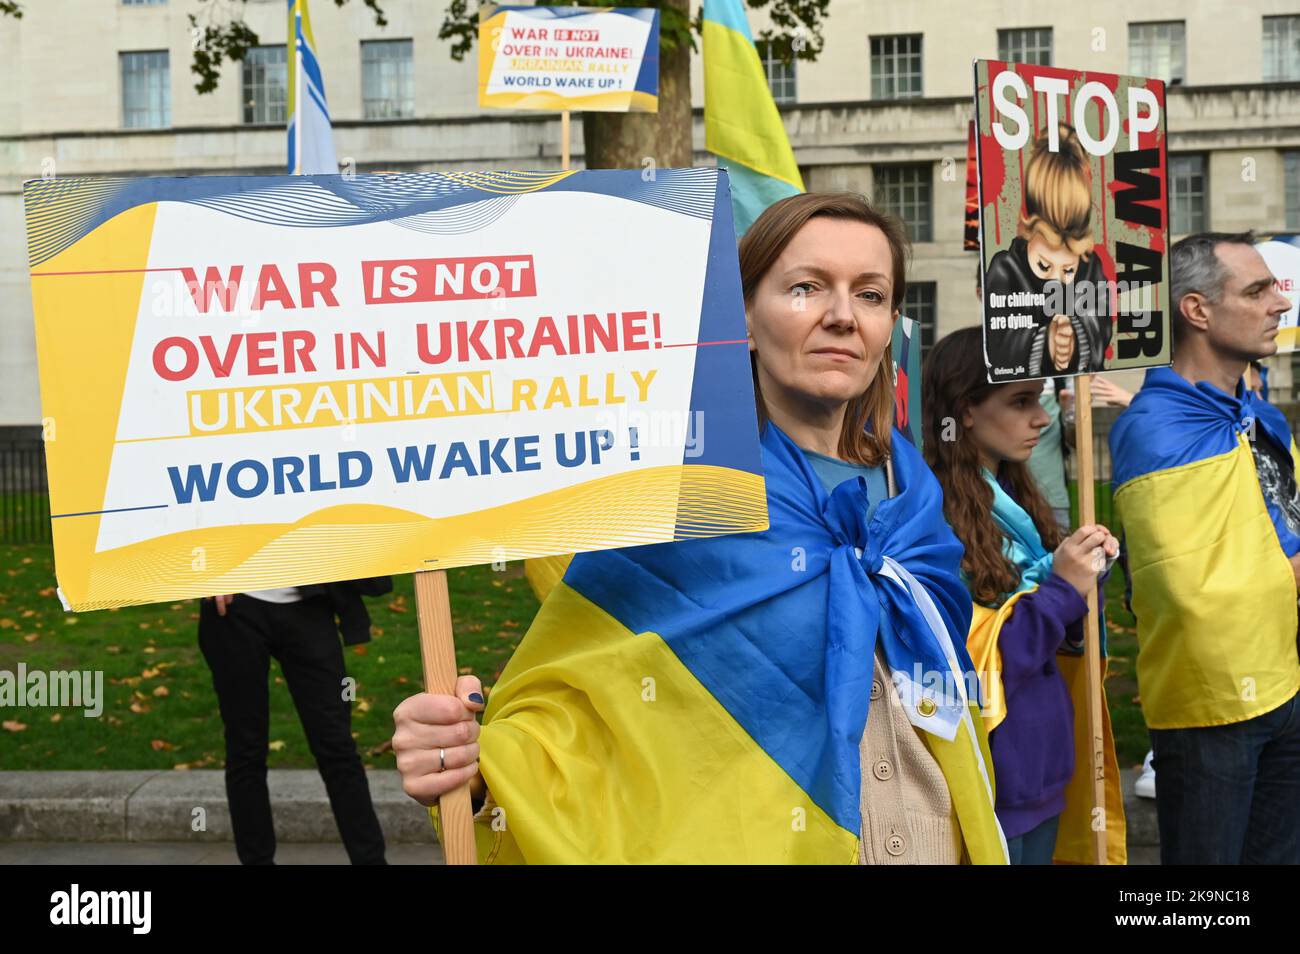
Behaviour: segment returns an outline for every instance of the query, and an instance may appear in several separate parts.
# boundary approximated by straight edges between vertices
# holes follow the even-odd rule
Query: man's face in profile
[[[1228,274],[1220,301],[1205,303],[1209,316],[1208,333],[1217,350],[1245,360],[1254,360],[1272,355],[1277,351],[1276,341],[1281,318],[1291,308],[1291,302],[1276,289],[1274,276],[1256,248],[1242,243],[1221,243],[1215,247],[1215,253]]]

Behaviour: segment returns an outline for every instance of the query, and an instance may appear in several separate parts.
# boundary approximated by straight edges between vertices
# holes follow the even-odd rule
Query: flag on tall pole
[[[736,233],[741,236],[763,210],[778,200],[804,191],[803,182],[751,34],[741,0],[705,0],[703,10],[703,51],[704,63],[706,148],[717,156],[718,164],[729,171]]]
[[[311,26],[307,0],[288,0],[289,67],[288,72],[288,173],[293,174],[314,174],[337,173],[338,168],[324,86]]]

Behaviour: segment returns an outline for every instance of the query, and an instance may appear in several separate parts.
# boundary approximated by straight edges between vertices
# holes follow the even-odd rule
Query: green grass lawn
[[[56,596],[51,547],[47,545],[0,545],[0,669],[16,670],[19,660],[31,670],[104,670],[104,713],[98,718],[83,717],[81,710],[46,708],[0,709],[0,769],[153,769],[222,767],[224,757],[222,731],[210,674],[197,646],[198,603],[189,601],[74,614],[64,613]],[[374,624],[372,642],[345,649],[348,672],[358,681],[353,727],[364,761],[371,766],[391,767],[392,710],[403,699],[421,688],[422,680],[412,575],[394,577],[395,593],[367,601]],[[458,664],[491,686],[536,612],[536,602],[517,562],[501,573],[486,566],[449,571]],[[271,694],[270,765],[281,768],[307,768],[315,766],[290,697],[273,660]]]
[[[1106,584],[1107,647],[1109,662],[1105,685],[1120,769],[1140,764],[1149,748],[1149,736],[1140,710],[1135,666],[1137,654],[1136,624],[1133,615],[1123,607],[1124,580],[1120,568],[1116,566]]]

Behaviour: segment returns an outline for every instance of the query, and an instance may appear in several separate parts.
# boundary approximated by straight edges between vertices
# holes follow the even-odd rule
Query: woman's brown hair
[[[1017,588],[1020,574],[1004,553],[1004,535],[993,518],[993,489],[983,477],[977,446],[961,423],[965,410],[988,399],[1002,384],[988,384],[980,327],[959,330],[938,341],[927,356],[922,373],[923,454],[942,486],[945,518],[966,549],[961,564],[975,601],[984,605],[999,605]],[[997,475],[1010,483],[1013,497],[1033,520],[1046,549],[1053,552],[1062,540],[1060,530],[1026,463],[1003,461]]]
[[[814,218],[821,217],[858,221],[880,229],[890,247],[892,260],[891,313],[898,312],[906,291],[906,271],[910,247],[905,228],[897,219],[877,211],[860,194],[845,193],[806,193],[784,199],[767,208],[746,232],[739,245],[739,260],[744,298],[747,308],[759,283],[802,227]],[[837,455],[845,461],[872,466],[881,465],[889,455],[894,409],[894,390],[891,355],[886,353],[872,382],[864,393],[848,402]],[[751,355],[755,399],[760,427],[766,426],[769,416],[759,387],[755,358]]]

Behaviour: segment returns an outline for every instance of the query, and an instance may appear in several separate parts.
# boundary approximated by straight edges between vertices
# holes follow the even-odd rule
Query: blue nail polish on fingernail
[[[479,692],[474,692],[468,695],[469,701],[476,704],[481,704],[485,701],[483,697]]]

